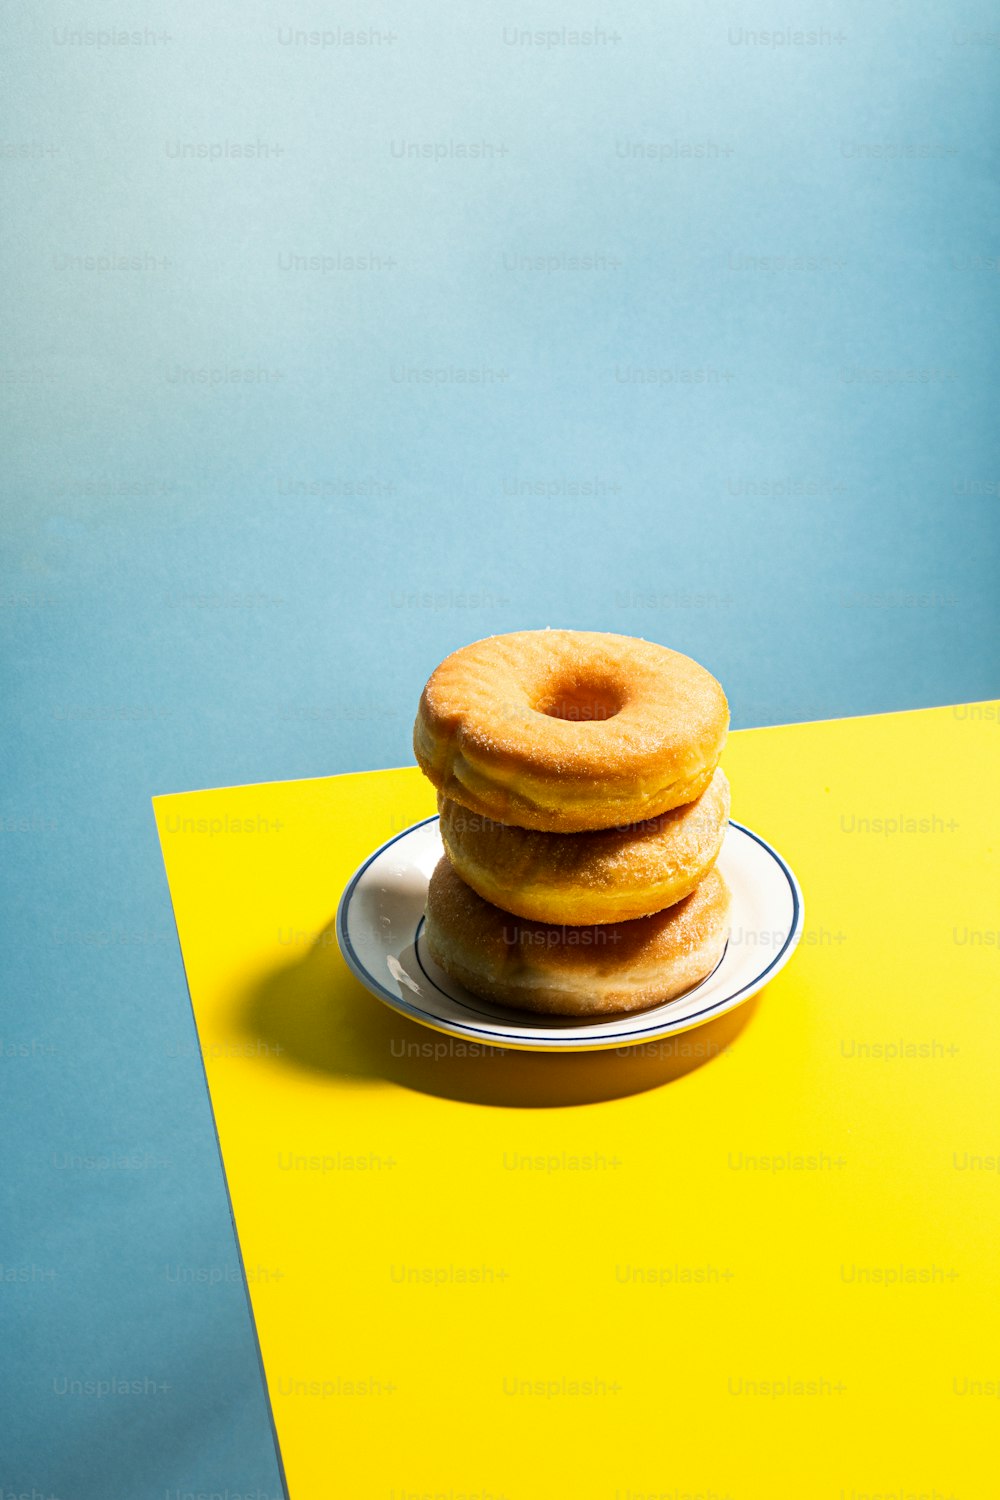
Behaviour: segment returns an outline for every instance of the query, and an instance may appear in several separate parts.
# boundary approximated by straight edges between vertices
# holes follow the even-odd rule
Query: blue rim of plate
[[[488,1031],[471,1022],[451,1023],[435,1013],[425,1011],[389,990],[361,961],[346,931],[346,917],[354,891],[369,866],[390,847],[419,828],[439,821],[439,814],[432,814],[392,836],[368,855],[349,880],[338,905],[335,929],[340,950],[355,977],[396,1011],[445,1034],[463,1038],[472,1032],[497,1049],[550,1050],[564,1051],[626,1047],[665,1032],[678,1033],[691,1029],[713,1015],[725,1013],[763,987],[769,974],[782,965],[786,954],[796,945],[801,934],[804,912],[803,899],[796,877],[785,860],[768,842],[746,826],[729,819],[729,826],[750,838],[768,853],[782,871],[792,898],[792,919],[787,936],[780,949],[754,979],[703,1010],[683,1017],[683,1024],[670,1024],[662,1017],[651,1025],[590,1042],[585,1036],[561,1042],[509,1039],[495,1030]],[[419,963],[422,971],[434,988],[453,1004],[463,1004],[438,986]],[[711,978],[711,974],[686,994],[690,995]],[[413,934],[415,944],[422,922],[418,922]],[[496,1028],[509,1024],[498,1019]],[[595,1025],[608,1022],[605,1015]],[[580,1026],[587,1026],[586,1019],[580,1018]]]

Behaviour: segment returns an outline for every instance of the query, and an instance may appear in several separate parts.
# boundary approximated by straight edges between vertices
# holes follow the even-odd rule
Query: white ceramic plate
[[[501,1047],[559,1051],[611,1048],[643,1043],[695,1027],[751,998],[787,963],[802,933],[803,903],[797,881],[786,863],[762,838],[731,821],[717,865],[732,891],[731,934],[722,958],[711,975],[676,1000],[642,1012],[590,1020],[533,1014],[508,1009],[476,996],[451,980],[431,959],[421,938],[428,879],[443,852],[436,814],[395,836],[366,859],[347,885],[338,908],[336,928],[341,951],[354,974],[373,993],[392,1008],[441,1032]]]

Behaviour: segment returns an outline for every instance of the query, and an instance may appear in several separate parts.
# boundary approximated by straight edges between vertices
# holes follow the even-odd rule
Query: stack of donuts
[[[453,653],[435,670],[423,690],[414,730],[414,750],[419,765],[437,790],[444,855],[430,878],[424,935],[430,956],[447,974],[477,995],[519,1010],[587,1017],[642,1010],[675,998],[712,972],[723,951],[729,931],[729,891],[715,866],[729,819],[729,785],[718,763],[730,723],[727,700],[717,679],[692,659],[656,644],[621,635],[553,629],[492,636]]]

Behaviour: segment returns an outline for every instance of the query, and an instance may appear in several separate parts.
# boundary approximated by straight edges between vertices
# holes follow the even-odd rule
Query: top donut
[[[615,634],[552,629],[492,636],[454,652],[434,671],[422,692],[414,730],[414,750],[418,764],[438,790],[475,813],[501,822],[541,831],[580,832],[647,820],[698,797],[712,778],[727,736],[730,709],[717,679],[691,658],[654,643]]]

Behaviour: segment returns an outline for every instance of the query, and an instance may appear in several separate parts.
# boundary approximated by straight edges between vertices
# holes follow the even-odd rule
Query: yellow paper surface
[[[994,1492],[1000,1385],[998,1041],[1000,891],[996,870],[999,705],[982,704],[734,733],[723,760],[733,787],[733,816],[771,841],[792,866],[805,893],[806,931],[791,964],[752,1002],[714,1023],[628,1055],[499,1053],[445,1036],[391,1012],[347,973],[332,930],[339,895],[354,869],[377,845],[434,810],[434,793],[415,768],[156,797],[155,812],[291,1500],[538,1500],[542,1497],[862,1500],[875,1494],[977,1500]]]

